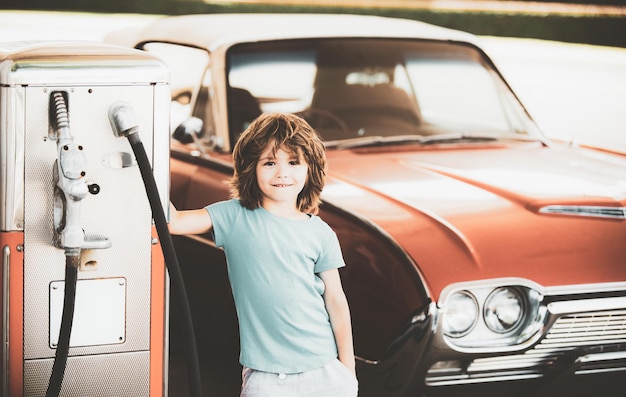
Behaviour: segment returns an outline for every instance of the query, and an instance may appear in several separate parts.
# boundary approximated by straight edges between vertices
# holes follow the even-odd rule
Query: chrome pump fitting
[[[138,125],[133,111],[129,104],[120,101],[113,104],[109,109],[108,115],[111,126],[116,137],[126,137],[130,139],[130,136],[138,132]]]

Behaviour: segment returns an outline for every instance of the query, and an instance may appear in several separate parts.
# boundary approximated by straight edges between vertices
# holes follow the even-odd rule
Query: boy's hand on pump
[[[208,232],[212,227],[212,221],[208,211],[204,208],[190,210],[178,211],[170,201],[170,217],[169,230],[171,234],[202,234]]]

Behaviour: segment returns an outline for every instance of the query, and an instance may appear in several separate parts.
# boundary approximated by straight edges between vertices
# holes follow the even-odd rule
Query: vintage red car
[[[474,395],[599,395],[626,386],[623,372],[626,368],[626,158],[617,154],[550,141],[543,135],[475,37],[465,33],[408,20],[356,15],[217,14],[165,17],[140,30],[111,35],[107,40],[143,49],[163,59],[171,67],[172,107],[171,200],[180,208],[197,208],[228,197],[227,181],[232,173],[231,148],[244,128],[261,112],[278,111],[300,114],[310,122],[325,140],[330,169],[320,214],[338,233],[347,265],[340,273],[351,308],[361,396]],[[239,395],[237,324],[222,253],[214,247],[211,235],[176,238],[177,250],[186,277],[203,364],[226,384],[224,395]],[[176,336],[176,314],[172,313],[172,336]],[[217,387],[208,380],[205,389]]]

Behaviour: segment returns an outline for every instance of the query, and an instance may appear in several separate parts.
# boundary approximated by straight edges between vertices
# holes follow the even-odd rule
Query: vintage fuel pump
[[[131,109],[153,170],[163,209],[169,202],[169,113],[170,93],[167,68],[158,60],[138,51],[89,42],[17,42],[0,45],[0,220],[2,328],[0,396],[44,396],[53,387],[59,388],[51,394],[67,396],[162,396],[167,394],[167,331],[168,279],[158,234],[152,222],[152,213],[135,157],[128,143],[112,132],[111,109],[121,101]],[[73,317],[63,313],[72,309]]]

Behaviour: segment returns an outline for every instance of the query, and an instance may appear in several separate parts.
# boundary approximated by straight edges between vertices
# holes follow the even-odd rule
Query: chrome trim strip
[[[545,287],[533,281],[527,279],[515,277],[510,277],[506,278],[500,278],[477,280],[465,282],[460,282],[448,285],[442,291],[437,306],[441,308],[445,303],[446,299],[453,293],[460,290],[470,290],[479,288],[483,288],[509,286],[521,286],[533,289],[545,296],[555,296],[575,294],[604,293],[602,292],[622,291],[626,291],[626,282],[617,282],[586,284],[580,284]]]
[[[490,288],[494,288],[506,286],[520,286],[529,288],[537,291],[541,293],[546,289],[539,284],[527,279],[514,277],[510,277],[508,278],[500,278],[477,280],[465,282],[460,282],[448,285],[441,292],[437,306],[440,308],[444,306],[449,296],[453,293],[462,290],[467,290],[471,291],[477,289]],[[626,288],[626,283],[624,283],[624,287]]]
[[[487,381],[479,377],[475,378],[471,378],[469,377],[450,377],[450,379],[446,379],[445,377],[435,379],[427,377],[425,383],[429,386],[448,386],[484,383]],[[540,378],[543,375],[531,373],[530,374],[520,373],[521,374],[509,375],[504,375],[489,377],[488,382],[510,381],[517,380],[524,380]]]
[[[615,310],[626,309],[626,297],[616,297],[612,298],[606,298],[588,299],[572,301],[566,301],[552,302],[547,305],[550,312],[556,315],[561,315],[571,313],[598,312],[608,310]]]
[[[567,205],[550,205],[540,208],[539,213],[554,214],[578,216],[595,217],[617,219],[626,219],[626,207],[583,206]]]
[[[0,159],[2,166],[0,177],[0,218],[0,229],[4,231],[23,231],[24,207],[24,161],[25,121],[25,87],[0,87],[0,118],[3,122],[0,126]]]
[[[576,376],[577,375],[602,374],[609,373],[626,371],[626,368],[602,368],[604,369],[600,369],[580,370],[575,372]]]
[[[543,291],[539,291],[545,295],[556,296],[563,295],[578,294],[601,293],[616,291],[626,291],[626,282],[609,282],[607,283],[583,284],[578,284],[559,286],[544,287]]]
[[[617,352],[613,352],[601,353],[589,354],[581,357],[576,360],[577,363],[585,363],[602,362],[610,360],[626,360],[626,351],[621,351]]]
[[[170,92],[170,85],[157,83],[153,85],[154,93],[154,107],[152,131],[146,131],[145,138],[152,138],[152,156],[151,161],[154,177],[158,184],[158,189],[164,211],[167,214],[169,210],[170,173],[170,146],[169,123],[169,113],[171,93]]]
[[[1,84],[9,86],[29,86],[82,85],[103,85],[142,84],[148,79],[155,83],[165,83],[169,81],[169,73],[163,62],[156,58],[134,49],[118,47],[99,42],[85,43],[78,40],[71,41],[40,41],[22,42],[5,52],[0,48],[0,60],[4,56],[5,70],[11,72],[0,75]],[[76,73],[76,68],[80,68],[80,73]],[[55,48],[54,53],[48,50]]]
[[[577,375],[602,374],[626,371],[624,364],[626,361],[626,352],[622,351],[616,352],[592,353],[578,358],[574,363],[581,368],[575,371],[576,376]]]
[[[2,322],[2,341],[3,345],[2,356],[2,396],[8,396],[9,348],[9,281],[10,259],[11,249],[7,244],[3,249],[2,254],[2,311],[3,315]]]

